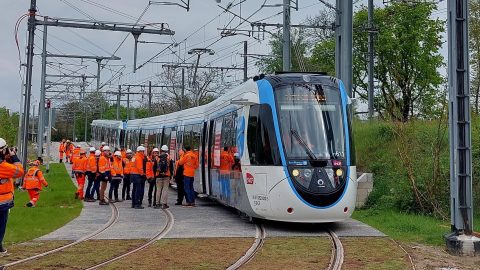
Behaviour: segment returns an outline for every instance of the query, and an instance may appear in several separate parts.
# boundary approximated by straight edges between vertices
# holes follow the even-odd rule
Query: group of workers
[[[100,205],[104,205],[125,200],[131,200],[132,208],[143,209],[143,201],[146,181],[148,185],[148,206],[163,209],[169,208],[167,202],[169,185],[175,179],[178,190],[177,205],[182,205],[184,197],[186,201],[185,207],[195,207],[195,197],[193,185],[195,171],[198,167],[198,156],[187,146],[179,152],[179,159],[174,165],[174,161],[170,156],[168,147],[164,144],[160,149],[154,148],[146,155],[147,149],[142,145],[138,146],[135,154],[129,149],[115,149],[112,154],[110,147],[103,142],[99,149],[90,146],[88,157],[85,150],[75,145],[70,153],[66,149],[70,149],[68,145],[69,141],[63,140],[59,148],[60,162],[65,154],[68,161],[72,163],[72,172],[78,183],[78,188],[75,194],[75,198],[82,199],[87,202],[94,202],[98,200]],[[120,200],[119,193],[119,186],[123,183]],[[108,183],[110,184],[107,201],[106,191]],[[85,190],[85,181],[88,185]]]

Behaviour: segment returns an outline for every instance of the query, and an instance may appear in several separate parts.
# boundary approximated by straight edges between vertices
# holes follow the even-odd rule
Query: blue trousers
[[[131,180],[133,185],[132,196],[132,207],[141,206],[143,201],[144,194],[145,188],[145,181],[144,177],[140,175],[132,174],[131,176]]]
[[[91,191],[91,198],[94,198],[95,193],[97,193],[97,200],[102,200],[105,198],[100,198],[100,192],[101,176],[97,177],[96,177],[94,181],[93,187]]]
[[[94,182],[95,176],[96,175],[89,172],[87,172],[87,185],[85,194],[85,198],[93,198],[92,189]]]
[[[227,202],[228,202],[230,197],[230,174],[220,174],[221,193],[221,198]]]
[[[5,208],[0,210],[0,247],[2,246],[5,233],[8,219],[9,209],[5,207]]]
[[[195,203],[195,195],[193,185],[194,178],[192,177],[184,176],[184,186],[186,197],[186,202],[189,203]]]

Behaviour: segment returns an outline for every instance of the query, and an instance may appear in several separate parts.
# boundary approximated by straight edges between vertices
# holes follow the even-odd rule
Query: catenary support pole
[[[38,124],[37,139],[38,146],[37,151],[37,157],[42,157],[43,153],[44,138],[45,128],[45,95],[46,91],[45,87],[46,73],[47,60],[46,62],[47,46],[47,27],[48,26],[44,25],[43,30],[43,36],[42,57],[42,61],[41,82],[40,95]],[[44,17],[45,22],[49,17]]]
[[[51,139],[52,121],[53,119],[52,114],[53,108],[51,108],[51,104],[49,109],[48,107],[48,125],[47,134],[46,153],[47,161],[46,168],[48,174],[50,166],[51,158]]]
[[[180,110],[183,110],[184,108],[184,102],[185,86],[185,68],[182,68],[182,84],[181,95]]]
[[[153,82],[149,81],[149,87],[148,104],[148,112],[149,110],[148,115],[151,116],[152,116],[152,83]]]
[[[27,59],[26,82],[25,90],[24,109],[23,131],[22,146],[22,163],[25,168],[27,164],[28,150],[28,131],[29,127],[30,107],[31,92],[32,82],[33,62],[34,50],[34,39],[36,24],[35,25],[36,19],[35,20],[36,10],[36,0],[31,0],[31,3],[29,11],[28,30],[28,36]]]
[[[291,51],[290,44],[291,46],[290,29],[290,19],[291,21],[290,14],[290,0],[283,0],[283,71],[290,71],[291,67]]]
[[[116,120],[120,120],[120,107],[121,91],[121,85],[119,85],[118,88],[117,100],[116,107]]]
[[[373,21],[374,13],[374,5],[373,0],[368,0],[368,30],[368,55],[369,59],[368,66],[368,117],[369,119],[373,117],[374,109],[374,51],[374,25]]]
[[[127,120],[131,119],[130,118],[130,87],[128,87],[127,90]]]
[[[248,42],[246,41],[244,41],[244,65],[243,69],[244,73],[244,81],[247,81],[248,79],[248,55]]]
[[[352,92],[353,70],[352,66],[353,50],[353,43],[352,39],[353,27],[353,1],[337,0],[336,3],[337,12],[336,17],[336,25],[335,29],[336,37],[336,50],[335,54],[336,72],[336,77],[342,80],[348,95],[352,98]]]

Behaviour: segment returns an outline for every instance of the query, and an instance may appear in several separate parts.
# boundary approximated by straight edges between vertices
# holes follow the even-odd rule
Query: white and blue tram
[[[105,141],[113,146],[134,149],[141,143],[150,150],[155,146],[167,145],[173,158],[183,146],[189,145],[198,153],[200,166],[195,175],[195,191],[236,209],[251,217],[279,221],[316,223],[341,221],[351,216],[355,206],[357,187],[357,180],[350,114],[350,100],[341,81],[327,75],[302,73],[285,73],[263,76],[256,80],[250,80],[238,87],[229,91],[209,104],[165,115],[141,119],[131,120],[126,123],[119,121],[95,120],[92,124],[95,144]],[[224,148],[233,153],[241,169],[233,170],[227,175],[220,172],[220,153]]]

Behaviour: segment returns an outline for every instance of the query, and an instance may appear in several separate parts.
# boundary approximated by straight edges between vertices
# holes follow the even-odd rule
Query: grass
[[[345,253],[343,269],[351,269],[374,270],[380,269],[389,270],[397,270],[410,269],[411,267],[408,257],[392,240],[385,238],[347,238],[341,238]]]
[[[4,264],[33,256],[68,244],[73,241],[67,241],[63,240],[61,241],[33,241],[16,244],[9,247],[8,251],[8,255],[0,257],[0,265],[4,265]]]
[[[16,243],[28,241],[39,237],[55,230],[61,227],[79,215],[83,206],[79,200],[74,200],[74,194],[76,189],[71,180],[64,165],[62,164],[51,164],[49,173],[44,175],[50,186],[42,191],[36,208],[28,208],[24,205],[29,201],[28,192],[15,191],[15,207],[11,209],[8,220],[7,229],[4,241],[6,246]]]
[[[450,223],[431,217],[412,214],[402,213],[392,210],[365,209],[367,210],[358,210],[354,212],[353,217],[354,218],[376,228],[392,238],[407,243],[419,243],[438,246],[445,245],[443,235],[450,232]],[[477,217],[474,221],[474,226],[476,231],[480,231],[480,217]]]
[[[329,265],[331,254],[331,243],[327,237],[286,237],[284,238],[267,238],[263,247],[253,260],[246,265],[247,266],[241,269],[326,269]]]

